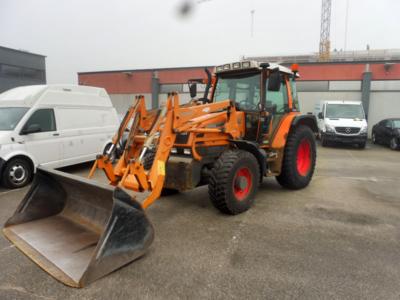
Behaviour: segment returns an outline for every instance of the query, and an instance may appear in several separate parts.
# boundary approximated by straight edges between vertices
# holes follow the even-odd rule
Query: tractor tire
[[[227,150],[219,157],[211,171],[208,188],[210,200],[214,206],[223,213],[233,215],[241,213],[249,209],[253,204],[260,180],[260,168],[255,156],[246,151],[240,150]]]
[[[281,173],[276,178],[279,184],[283,187],[295,190],[305,188],[310,182],[314,172],[316,161],[316,144],[313,132],[308,126],[300,126],[290,133],[285,147]]]
[[[156,153],[152,150],[148,150],[144,157],[143,162],[143,166],[145,170],[150,170],[153,164]]]
[[[33,169],[30,163],[26,159],[20,158],[13,158],[7,163],[3,171],[2,176],[2,184],[7,188],[14,189],[23,187],[30,183],[33,177]]]

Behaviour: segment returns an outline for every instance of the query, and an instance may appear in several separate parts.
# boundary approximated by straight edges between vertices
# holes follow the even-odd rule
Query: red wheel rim
[[[247,167],[243,167],[243,168],[238,169],[235,175],[233,183],[233,189],[235,197],[240,201],[246,198],[250,192],[252,185],[252,175],[250,171]]]
[[[300,143],[297,150],[297,169],[299,174],[303,176],[307,175],[311,167],[311,146],[309,141],[305,138],[300,142]]]

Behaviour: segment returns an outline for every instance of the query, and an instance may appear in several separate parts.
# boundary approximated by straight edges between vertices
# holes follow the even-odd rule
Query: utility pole
[[[254,9],[250,11],[251,15],[251,37],[255,36],[254,35],[254,15],[255,11]]]
[[[331,12],[331,0],[322,0],[321,15],[321,23],[320,38],[319,53],[319,57],[320,61],[328,61],[330,57],[330,34]]]
[[[346,51],[347,47],[347,41],[348,25],[348,18],[349,4],[349,0],[346,0],[346,6],[345,23],[345,36],[344,47],[344,51]]]

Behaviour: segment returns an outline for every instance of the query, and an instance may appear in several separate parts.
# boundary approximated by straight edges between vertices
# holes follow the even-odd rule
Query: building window
[[[21,67],[10,65],[4,64],[0,64],[0,76],[5,77],[26,79],[42,81],[45,79],[45,75],[44,70],[43,70]]]

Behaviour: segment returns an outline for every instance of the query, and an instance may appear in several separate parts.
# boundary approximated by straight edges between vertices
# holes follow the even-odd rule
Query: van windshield
[[[21,119],[29,109],[30,108],[20,107],[0,107],[0,131],[12,131],[17,125]]]
[[[339,104],[328,104],[326,108],[326,117],[329,118],[340,118],[353,119],[357,118],[360,119],[364,119],[364,112],[361,105]]]

